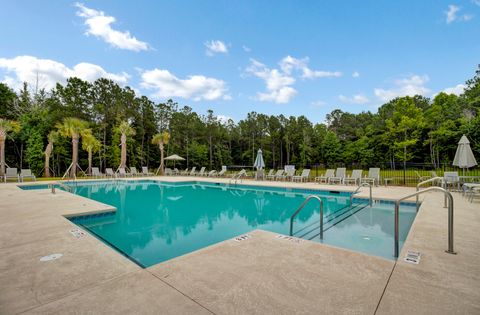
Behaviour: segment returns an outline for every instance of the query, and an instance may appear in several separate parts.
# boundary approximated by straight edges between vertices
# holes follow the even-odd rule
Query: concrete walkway
[[[112,210],[110,206],[58,190],[56,196],[45,190],[22,191],[13,184],[0,185],[0,314],[37,313],[66,313],[211,314],[323,314],[402,314],[407,313],[432,314],[480,314],[480,308],[480,205],[467,202],[459,194],[455,194],[455,244],[458,255],[446,254],[446,211],[441,194],[429,194],[424,202],[407,239],[398,263],[309,241],[281,239],[275,234],[259,230],[251,232],[251,238],[241,241],[229,240],[151,267],[144,270],[89,234],[77,238],[69,232],[76,227],[64,215]],[[379,187],[374,189],[374,197],[391,200],[414,190],[402,187]],[[352,190],[353,187],[289,183],[273,183],[273,185],[334,190]],[[422,252],[420,264],[414,265],[401,261],[408,249]],[[55,253],[64,254],[60,259],[44,262],[38,260],[43,256]],[[193,180],[189,178],[172,177],[161,179],[174,181]],[[272,185],[272,183],[244,181],[256,185]],[[359,196],[368,196],[368,187]]]

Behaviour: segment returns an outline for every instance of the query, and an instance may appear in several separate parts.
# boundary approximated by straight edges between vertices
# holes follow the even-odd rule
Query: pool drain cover
[[[278,234],[280,235],[276,235],[275,238],[289,241],[296,243],[300,243],[303,241],[300,239],[295,237],[283,235]]]
[[[416,251],[411,251],[409,250],[405,256],[404,261],[408,263],[415,264],[419,264],[421,256],[421,253]]]
[[[45,256],[41,257],[40,260],[40,261],[45,262],[55,260],[60,258],[64,255],[62,254],[56,253],[58,254],[52,254]]]
[[[245,234],[240,236],[239,236],[234,239],[234,240],[238,242],[246,240],[251,238],[251,235],[249,234]]]
[[[81,238],[85,237],[86,235],[86,233],[80,229],[77,228],[75,229],[70,230],[70,232],[74,237],[78,239]]]

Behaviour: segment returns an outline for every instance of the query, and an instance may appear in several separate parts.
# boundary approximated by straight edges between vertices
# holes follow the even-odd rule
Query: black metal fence
[[[416,186],[419,182],[432,177],[439,176],[443,176],[444,172],[451,171],[456,171],[461,176],[472,176],[465,181],[480,182],[480,167],[478,166],[468,169],[461,169],[450,164],[445,163],[440,165],[436,165],[424,163],[405,163],[383,163],[361,164],[357,163],[351,164],[344,164],[340,163],[331,165],[327,164],[314,164],[302,166],[293,164],[297,170],[301,170],[305,168],[311,169],[310,176],[312,179],[317,176],[324,174],[326,169],[335,169],[339,167],[347,167],[347,176],[349,176],[353,169],[360,169],[364,170],[364,176],[368,174],[369,168],[374,167],[380,168],[381,184],[395,185],[406,186]],[[242,168],[249,170],[253,170],[253,166],[247,166],[233,165],[228,167],[229,170],[238,170]]]

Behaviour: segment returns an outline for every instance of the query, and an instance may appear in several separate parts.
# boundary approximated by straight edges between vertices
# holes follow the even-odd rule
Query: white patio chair
[[[333,169],[327,169],[324,175],[315,177],[315,181],[321,183],[328,183],[330,178],[335,176],[335,170]]]

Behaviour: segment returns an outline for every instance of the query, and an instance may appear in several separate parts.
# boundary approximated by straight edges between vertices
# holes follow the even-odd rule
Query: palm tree
[[[50,158],[52,153],[53,147],[54,142],[56,142],[59,136],[57,131],[52,131],[47,135],[48,143],[45,152],[44,151],[45,159],[44,176],[46,177],[50,177]]]
[[[159,147],[161,154],[161,158],[160,165],[157,171],[157,174],[159,170],[161,175],[165,174],[164,173],[164,145],[168,144],[170,138],[170,134],[166,131],[164,131],[164,132],[156,134],[152,139],[152,144],[157,144]]]
[[[87,174],[91,175],[92,167],[92,158],[93,154],[99,151],[101,146],[101,142],[93,136],[90,130],[91,129],[87,129],[90,131],[85,133],[82,137],[82,148],[88,152],[88,167]]]
[[[84,121],[77,118],[70,117],[64,119],[62,123],[57,124],[56,126],[60,134],[66,137],[72,138],[72,162],[70,172],[70,177],[75,177],[78,163],[78,145],[80,137],[84,134],[87,129],[88,131],[88,122]]]
[[[126,140],[127,142],[127,136],[131,136],[135,134],[135,131],[130,125],[127,121],[122,121],[118,127],[116,128],[117,130],[121,135],[121,157],[120,164],[119,168],[125,168],[126,166],[127,152]]]
[[[5,173],[5,144],[6,138],[9,132],[13,131],[14,132],[18,132],[20,129],[20,125],[18,122],[1,118],[0,119],[0,176],[3,176]]]

